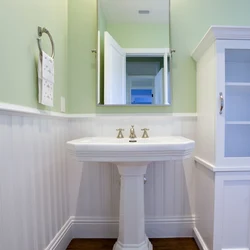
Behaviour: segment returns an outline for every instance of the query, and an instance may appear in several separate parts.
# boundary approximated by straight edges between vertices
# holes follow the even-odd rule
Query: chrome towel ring
[[[37,38],[39,50],[40,51],[40,55],[42,55],[41,40],[42,34],[45,33],[47,34],[51,42],[52,48],[52,53],[51,57],[54,58],[55,56],[55,48],[53,39],[49,31],[45,28],[38,27],[38,34],[39,38]]]

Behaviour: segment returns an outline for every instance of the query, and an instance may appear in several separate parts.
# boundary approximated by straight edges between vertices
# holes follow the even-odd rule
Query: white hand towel
[[[40,103],[47,106],[53,107],[53,102],[54,82],[54,60],[44,52],[42,52],[42,56],[39,61],[38,66],[38,88],[39,94],[38,98]]]

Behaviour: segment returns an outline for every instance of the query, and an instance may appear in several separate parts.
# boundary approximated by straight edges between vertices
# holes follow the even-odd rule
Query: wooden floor
[[[198,250],[198,248],[193,238],[177,238],[175,239],[152,239],[150,240],[153,245],[153,250]],[[67,249],[68,250],[112,250],[112,248],[116,240],[106,239],[73,239]]]

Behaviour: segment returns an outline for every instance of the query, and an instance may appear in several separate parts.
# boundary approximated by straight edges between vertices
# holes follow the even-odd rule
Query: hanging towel
[[[47,106],[53,107],[53,100],[54,80],[54,62],[53,58],[48,55],[43,51],[38,64],[38,95],[39,103],[40,103]]]

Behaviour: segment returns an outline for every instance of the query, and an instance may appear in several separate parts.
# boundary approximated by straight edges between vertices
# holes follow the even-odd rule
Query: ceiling
[[[169,23],[169,0],[99,0],[100,6],[105,17],[107,22],[131,23]],[[151,12],[148,14],[139,14],[138,11],[140,10],[148,10]]]

